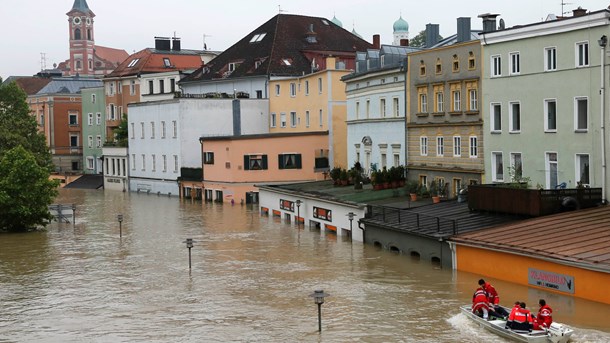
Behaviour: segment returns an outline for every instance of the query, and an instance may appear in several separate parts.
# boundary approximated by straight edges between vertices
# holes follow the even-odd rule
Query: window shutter
[[[295,155],[296,157],[296,167],[297,169],[301,169],[302,167],[302,161],[301,154],[297,154]]]
[[[262,169],[264,170],[268,169],[268,162],[267,155],[262,155]]]
[[[278,169],[284,169],[283,166],[283,156],[282,154],[278,154]]]
[[[243,169],[245,170],[249,170],[250,168],[249,163],[249,159],[250,161],[249,155],[244,155],[244,164]]]

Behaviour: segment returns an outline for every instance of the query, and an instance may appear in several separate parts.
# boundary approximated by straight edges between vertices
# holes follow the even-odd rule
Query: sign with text
[[[294,202],[292,201],[281,199],[280,200],[280,209],[289,211],[294,212]]]
[[[332,212],[331,210],[318,207],[313,207],[313,217],[315,218],[324,220],[328,221],[332,221]]]
[[[574,284],[574,277],[536,269],[532,268],[528,268],[528,284],[536,286],[546,288],[568,293],[574,294],[575,285]]]

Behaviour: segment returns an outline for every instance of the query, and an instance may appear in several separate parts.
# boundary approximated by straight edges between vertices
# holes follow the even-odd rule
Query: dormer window
[[[134,59],[129,63],[127,67],[129,68],[133,67],[138,63],[139,59],[140,58],[136,58]]]
[[[257,69],[262,63],[262,61],[255,61],[255,69]]]
[[[254,43],[259,42],[266,36],[266,33],[258,33],[260,34],[256,34],[251,38],[250,43]]]
[[[236,63],[229,63],[228,65],[228,69],[231,73],[232,72],[236,69]]]
[[[292,65],[291,61],[292,63],[291,59],[287,59],[285,58],[283,59],[282,60],[282,65],[290,66]]]
[[[171,63],[169,58],[163,58],[164,66],[167,68],[171,67]]]

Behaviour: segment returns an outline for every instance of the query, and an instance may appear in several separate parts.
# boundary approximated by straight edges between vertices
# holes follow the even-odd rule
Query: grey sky
[[[409,24],[411,38],[424,28],[427,23],[440,24],[440,34],[445,36],[455,33],[456,17],[472,17],[472,29],[480,29],[482,25],[478,15],[484,13],[498,13],[508,26],[536,22],[543,19],[550,13],[559,14],[562,8],[560,0],[463,1],[447,0],[440,1],[356,0],[276,0],[272,1],[234,0],[215,1],[197,0],[87,0],[89,7],[95,14],[95,41],[97,45],[125,49],[129,54],[154,45],[154,36],[176,36],[182,38],[182,48],[202,49],[204,37],[208,48],[214,50],[223,50],[277,14],[280,8],[285,13],[315,16],[331,19],[336,16],[347,30],[355,29],[364,39],[370,42],[373,34],[380,34],[382,43],[392,43],[392,25],[401,15]],[[74,0],[0,0],[0,27],[3,37],[0,47],[0,76],[4,78],[13,75],[33,75],[41,69],[41,53],[46,53],[46,68],[69,58],[67,13],[71,8]],[[569,11],[579,6],[592,11],[606,8],[610,2],[602,0],[565,0],[564,11]]]

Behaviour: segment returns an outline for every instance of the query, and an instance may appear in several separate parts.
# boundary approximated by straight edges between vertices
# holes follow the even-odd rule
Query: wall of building
[[[531,257],[514,255],[512,254],[461,245],[456,245],[455,250],[456,263],[454,267],[458,270],[486,276],[531,287],[537,287],[528,284],[528,268],[531,268],[574,277],[574,292],[573,296],[603,303],[610,304],[610,295],[602,285],[610,284],[610,273],[584,269],[549,261],[542,260]],[[560,294],[571,295],[564,292]],[[548,291],[552,291],[547,288],[543,288]]]
[[[105,100],[103,86],[96,88],[85,88],[81,90],[82,102],[82,116],[81,120],[83,131],[82,135],[83,139],[83,160],[82,165],[84,174],[97,174],[102,173],[103,169],[102,156],[102,145],[106,142],[105,127]]]
[[[234,94],[235,91],[248,93],[251,99],[257,98],[257,91],[261,92],[263,100],[264,99],[269,97],[268,88],[268,79],[265,75],[258,77],[251,77],[242,79],[216,80],[208,82],[196,82],[180,84],[182,89],[185,94],[194,94],[221,93]]]
[[[104,190],[128,191],[130,188],[128,177],[130,168],[128,155],[127,153],[128,149],[123,147],[105,147],[101,150],[104,155],[104,169],[103,173],[104,177]]]

